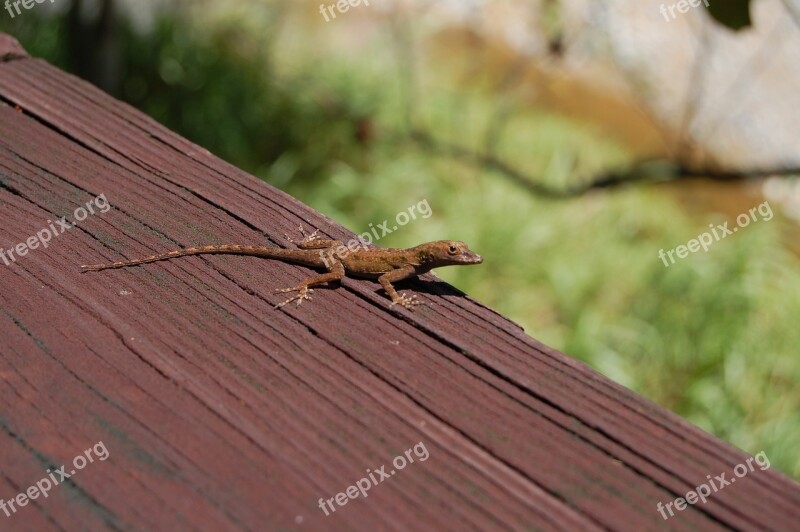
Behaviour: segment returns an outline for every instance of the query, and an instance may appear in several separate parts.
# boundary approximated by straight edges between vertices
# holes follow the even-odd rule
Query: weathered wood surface
[[[8,517],[0,513],[1,529],[440,529],[796,529],[800,518],[800,486],[772,469],[753,473],[664,522],[655,504],[670,501],[745,460],[747,455],[526,335],[515,324],[432,278],[401,285],[432,304],[413,312],[391,308],[376,282],[347,280],[339,290],[316,290],[313,301],[276,310],[272,306],[286,297],[273,289],[292,285],[310,274],[305,268],[255,258],[228,256],[194,257],[123,270],[78,274],[78,264],[149,255],[179,246],[214,243],[286,243],[283,237],[302,223],[332,237],[349,239],[351,233],[294,199],[222,161],[95,88],[36,59],[27,58],[11,38],[0,40],[0,246],[9,249],[103,193],[114,208],[94,215],[8,266],[0,262],[0,499],[8,500],[100,440],[110,454]],[[319,498],[330,498],[421,441],[430,458],[410,465],[326,518],[318,506]]]

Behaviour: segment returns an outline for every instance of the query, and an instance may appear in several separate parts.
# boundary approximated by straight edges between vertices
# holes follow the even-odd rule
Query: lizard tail
[[[272,248],[255,246],[237,245],[219,245],[217,246],[211,246],[193,247],[177,250],[140,259],[121,261],[109,263],[86,265],[81,265],[81,271],[96,271],[133,266],[150,263],[163,260],[193,255],[206,254],[229,254],[252,255],[268,257],[274,257],[280,253],[280,248]]]

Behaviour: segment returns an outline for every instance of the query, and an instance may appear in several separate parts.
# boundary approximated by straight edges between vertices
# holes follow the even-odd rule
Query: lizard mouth
[[[465,251],[459,258],[458,264],[480,264],[483,262],[483,258],[479,255],[471,251]]]

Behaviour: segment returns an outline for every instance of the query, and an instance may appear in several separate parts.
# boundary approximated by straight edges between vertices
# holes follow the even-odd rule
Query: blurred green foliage
[[[325,178],[325,169],[335,160],[351,158],[359,152],[359,127],[369,110],[364,103],[344,96],[351,87],[339,87],[340,96],[318,83],[318,74],[311,70],[294,78],[278,77],[274,71],[272,58],[274,26],[278,13],[268,9],[263,11],[255,26],[259,30],[243,34],[244,21],[237,18],[217,20],[210,29],[200,19],[196,25],[183,16],[159,16],[151,32],[139,33],[123,20],[119,28],[124,79],[119,97],[200,145],[211,149],[222,158],[282,186],[292,180],[308,184]],[[42,17],[32,12],[12,20],[0,19],[0,30],[15,35],[32,56],[41,57],[68,71],[75,71],[76,64],[69,52],[71,30],[66,17]]]
[[[348,56],[322,50],[303,35],[280,38],[282,19],[278,11],[266,11],[262,20],[223,18],[211,22],[183,15],[160,19],[151,33],[141,34],[123,27],[125,76],[122,97],[170,128],[284,190],[358,233],[425,198],[434,211],[431,219],[415,221],[380,241],[381,245],[409,246],[425,240],[458,237],[487,258],[482,267],[442,270],[440,276],[524,325],[531,335],[592,365],[603,373],[754,455],[764,449],[774,466],[800,479],[800,359],[796,356],[800,338],[800,265],[783,240],[790,224],[778,214],[665,269],[657,251],[683,244],[723,218],[714,213],[687,214],[672,193],[678,185],[662,185],[595,193],[556,203],[531,196],[498,174],[457,160],[436,156],[408,139],[407,99],[388,40]],[[561,185],[633,163],[628,149],[595,127],[495,92],[478,78],[470,86],[454,81],[440,58],[422,77],[418,91],[426,96],[414,101],[417,123],[443,140],[479,151],[499,100],[509,108],[513,117],[495,141],[497,153],[548,184]],[[28,51],[69,69],[63,21],[29,16],[0,28],[18,36]]]

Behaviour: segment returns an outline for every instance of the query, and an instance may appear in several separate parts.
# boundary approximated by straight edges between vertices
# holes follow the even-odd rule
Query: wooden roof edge
[[[25,50],[20,44],[16,38],[8,34],[0,32],[0,62],[5,62],[18,59],[28,58],[29,56]]]

